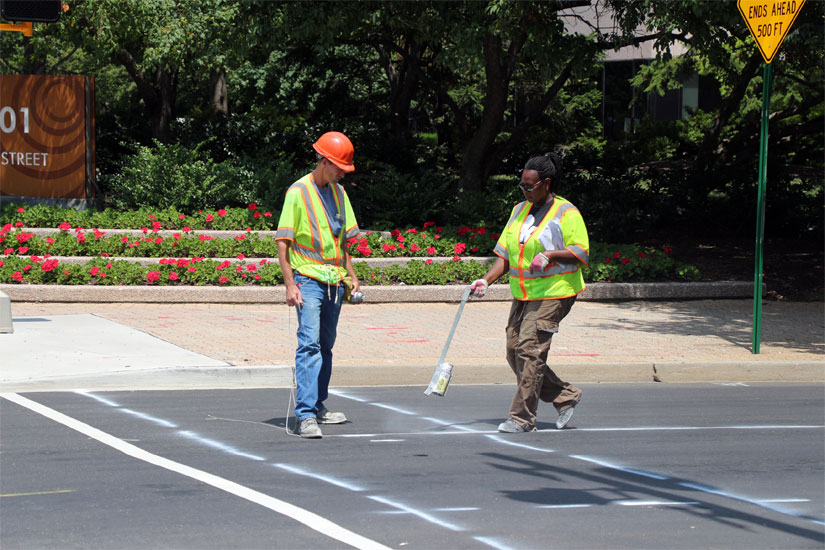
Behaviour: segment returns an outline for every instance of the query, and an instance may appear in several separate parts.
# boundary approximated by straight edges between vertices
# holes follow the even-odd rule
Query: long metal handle
[[[444,361],[452,339],[456,330],[458,324],[464,307],[469,297],[471,290],[470,286],[467,286],[462,296],[460,305],[449,334],[441,355],[438,365],[441,365]]]

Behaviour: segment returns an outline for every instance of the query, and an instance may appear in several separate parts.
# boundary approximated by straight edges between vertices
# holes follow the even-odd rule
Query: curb
[[[7,294],[12,302],[163,303],[285,303],[285,287],[281,285],[269,287],[159,286],[49,285],[0,284],[0,292]],[[737,281],[674,283],[590,283],[578,298],[583,301],[638,300],[736,299],[753,297],[753,283]],[[379,286],[364,285],[362,289],[367,303],[460,302],[463,285]],[[485,301],[511,301],[512,297],[508,284],[494,284],[489,287]]]
[[[710,363],[690,362],[641,362],[585,364],[579,363],[554,363],[553,368],[561,377],[583,384],[588,383],[825,383],[825,366],[822,362],[776,361],[735,361]],[[50,391],[82,388],[87,389],[130,390],[153,389],[211,389],[292,388],[292,365],[268,365],[246,367],[189,367],[146,369],[139,371],[122,371],[90,375],[80,375],[22,380],[5,380],[0,383],[0,391]],[[420,386],[423,391],[432,374],[432,366],[412,365],[364,365],[360,366],[335,366],[333,381],[334,387],[394,386]],[[513,375],[508,366],[503,364],[456,369],[451,385],[514,384]]]

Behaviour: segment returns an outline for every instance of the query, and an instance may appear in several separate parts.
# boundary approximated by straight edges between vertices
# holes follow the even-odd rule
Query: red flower
[[[243,260],[245,259],[245,255],[242,253],[236,256],[238,259]]]
[[[430,222],[425,222],[423,225],[424,228],[429,227],[437,225],[433,222],[429,221]]]
[[[14,253],[14,249],[12,248],[6,248],[4,251],[4,255],[10,255]]]
[[[261,213],[259,211],[255,211],[252,217],[256,219],[261,217]]]
[[[176,272],[172,271],[169,275],[169,280],[178,280],[178,275]]]
[[[213,214],[207,214],[206,218],[205,219],[206,222],[212,222],[214,219],[215,218],[211,215]]]
[[[615,252],[612,257],[617,259],[621,257],[621,253],[619,252]]]
[[[183,214],[179,214],[179,216],[178,216],[180,220],[181,220],[185,219],[185,215]]]
[[[454,247],[454,252],[457,256],[458,255],[462,253],[466,250],[466,244],[462,242],[458,242]]]
[[[429,258],[425,261],[425,264],[429,265],[430,264],[434,261],[433,260]]]
[[[0,260],[0,266],[1,268],[4,264],[5,266],[5,262],[2,260]]]
[[[457,255],[452,258],[453,263],[454,262],[458,262],[461,261],[461,260],[460,256]]]
[[[17,209],[17,213],[24,213],[25,211],[23,207],[21,207]]]
[[[161,226],[160,222],[156,221],[155,221],[152,223],[153,231],[156,232],[159,230],[160,230]]]
[[[44,261],[41,265],[41,270],[45,272],[48,272],[54,269],[59,264],[59,260],[55,259],[51,259]]]
[[[272,213],[270,212],[265,212],[264,215],[264,217],[272,217]]]
[[[670,255],[673,253],[673,249],[671,247],[667,246],[665,246],[664,248],[663,246],[663,251],[666,255]]]
[[[21,281],[23,280],[22,273],[19,271],[15,271],[12,276],[12,279],[17,281]]]
[[[79,244],[84,244],[86,240],[85,235],[85,233],[81,232],[79,232],[76,237]]]
[[[479,250],[477,246],[474,246],[471,250],[471,252],[475,253]]]
[[[457,232],[459,236],[462,236],[468,232],[469,232],[472,230],[468,227],[464,226],[464,227],[459,228]]]
[[[606,258],[604,262],[607,264],[610,264],[611,262],[611,258]]]
[[[218,280],[220,285],[224,284],[229,281],[229,278],[225,276],[221,276]]]
[[[30,249],[27,247],[18,247],[18,251],[17,249],[18,254],[25,254]]]
[[[1,229],[0,227],[0,234],[4,234],[9,232],[12,229],[12,225],[10,223],[6,223]]]
[[[255,210],[258,208],[256,203],[250,203],[248,206],[248,207],[250,211]]]
[[[28,264],[22,269],[25,271],[29,271],[33,267],[32,264]]]
[[[191,232],[191,228],[187,226],[186,226],[182,228],[182,230],[184,233],[188,233]]]
[[[433,246],[427,248],[427,253],[431,255],[433,255],[437,252],[436,251],[435,247],[431,247]]]
[[[410,252],[416,252],[421,249],[420,248],[416,243],[413,243],[410,247]]]
[[[111,263],[107,263],[105,266],[105,268],[109,269],[113,267],[113,264]]]
[[[151,220],[155,220],[158,218],[152,214],[148,214],[148,218]]]
[[[147,273],[147,279],[149,283],[153,283],[159,280],[160,278],[160,273],[157,271],[153,270]]]
[[[217,213],[219,217],[223,217],[226,216],[227,212],[225,209],[219,209],[217,212]]]
[[[437,234],[435,236],[434,234],[434,239],[440,239],[441,237],[441,235]]]
[[[645,257],[645,253],[641,252],[638,252],[636,255],[641,258],[644,258]]]
[[[623,265],[629,263],[630,261],[630,259],[626,257],[624,258],[622,258],[621,262]]]
[[[173,235],[174,239],[178,240],[182,237],[180,233],[174,233]]]
[[[196,268],[194,266],[190,266],[189,268],[188,266],[187,272],[188,272],[192,273],[196,271]]]
[[[99,239],[105,235],[105,232],[101,232],[98,228],[95,228],[94,231],[94,235],[95,239]]]
[[[31,239],[34,235],[33,233],[28,233],[22,232],[17,234],[16,238],[17,238],[18,243],[23,243]]]
[[[206,235],[201,235],[198,237],[200,241],[204,242],[208,240],[212,240],[214,239],[210,236]]]
[[[128,242],[129,239],[128,236],[124,235],[121,239],[121,242],[124,243]]]
[[[189,266],[189,260],[185,259],[178,259],[176,263],[177,266],[180,267],[186,267],[188,264]]]
[[[162,237],[158,237],[154,239],[154,243],[157,244],[161,244],[163,242],[163,238]]]
[[[95,276],[100,272],[100,268],[98,267],[93,267],[90,271],[90,275]]]
[[[257,266],[254,264],[248,264],[247,266],[247,270],[249,271],[253,271],[253,272],[257,270]]]
[[[403,243],[405,239],[404,240],[404,236],[400,234],[398,234],[396,238],[399,243]]]
[[[67,222],[62,222],[58,227],[59,230],[66,231],[70,229],[71,229],[71,225]]]
[[[418,231],[414,228],[409,228],[407,231],[407,233],[411,233],[416,234],[417,232]]]
[[[144,226],[144,227],[141,228],[141,230],[144,234],[148,233],[148,228]]]

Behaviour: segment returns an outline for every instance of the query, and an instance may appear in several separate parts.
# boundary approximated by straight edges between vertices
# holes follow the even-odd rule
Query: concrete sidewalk
[[[294,312],[284,304],[128,303],[43,303],[14,301],[11,305],[15,333],[1,335],[0,391],[78,388],[178,388],[290,386],[297,324]],[[792,302],[764,302],[760,355],[751,354],[753,302],[747,299],[601,302],[580,300],[563,323],[551,350],[551,365],[563,378],[572,382],[682,382],[825,381],[825,326],[822,303]],[[440,356],[459,306],[455,303],[346,303],[341,315],[332,385],[426,385]],[[504,330],[510,302],[480,300],[467,303],[446,359],[455,366],[453,384],[515,382],[504,358]]]

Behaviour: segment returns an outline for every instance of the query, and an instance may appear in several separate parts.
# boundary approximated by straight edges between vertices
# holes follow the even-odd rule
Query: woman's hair
[[[535,156],[529,159],[525,165],[523,170],[533,170],[537,171],[539,178],[542,180],[549,177],[553,179],[553,185],[557,184],[561,179],[562,175],[562,162],[560,157],[554,152],[549,152],[544,155],[539,156]]]

